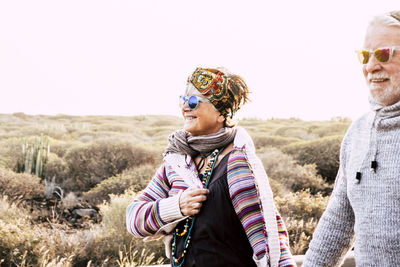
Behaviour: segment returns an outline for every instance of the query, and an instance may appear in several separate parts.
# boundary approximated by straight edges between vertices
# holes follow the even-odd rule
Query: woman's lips
[[[197,118],[196,116],[185,116],[185,120],[188,121],[189,121],[193,120]]]

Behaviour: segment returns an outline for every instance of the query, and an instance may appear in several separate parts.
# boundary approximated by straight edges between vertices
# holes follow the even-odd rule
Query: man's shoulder
[[[357,119],[353,122],[352,122],[347,131],[347,135],[351,134],[355,134],[359,132],[369,131],[372,124],[375,116],[375,112],[371,111],[369,111]]]
[[[375,114],[375,113],[371,111],[367,113],[366,113],[352,123],[351,124],[347,130],[342,142],[342,149],[347,146],[351,144],[355,140],[363,139],[370,134],[370,131],[374,120]]]

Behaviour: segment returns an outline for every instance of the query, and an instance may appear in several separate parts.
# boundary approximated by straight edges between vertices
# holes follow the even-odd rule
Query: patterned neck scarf
[[[164,157],[169,153],[175,153],[192,156],[193,158],[202,153],[206,153],[211,151],[217,148],[223,147],[227,145],[233,141],[236,134],[236,128],[231,128],[227,127],[220,129],[217,133],[209,134],[210,135],[193,136],[189,133],[183,130],[179,130],[175,132],[168,137],[168,145],[164,153]]]

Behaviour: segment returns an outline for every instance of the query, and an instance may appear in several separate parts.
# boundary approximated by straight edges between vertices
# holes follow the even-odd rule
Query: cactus
[[[41,135],[40,137],[36,137],[32,144],[26,140],[22,146],[22,160],[17,162],[17,171],[22,172],[34,174],[40,178],[44,178],[44,169],[47,162],[48,156],[50,153],[50,147],[49,143],[48,138]]]

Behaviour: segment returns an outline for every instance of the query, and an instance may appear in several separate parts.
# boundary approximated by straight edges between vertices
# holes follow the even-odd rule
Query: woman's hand
[[[208,191],[210,190],[197,187],[190,187],[187,189],[181,194],[179,202],[180,206],[181,213],[185,216],[189,216],[194,215],[200,212],[200,209],[202,205],[202,202],[206,200],[206,195],[210,192]]]

